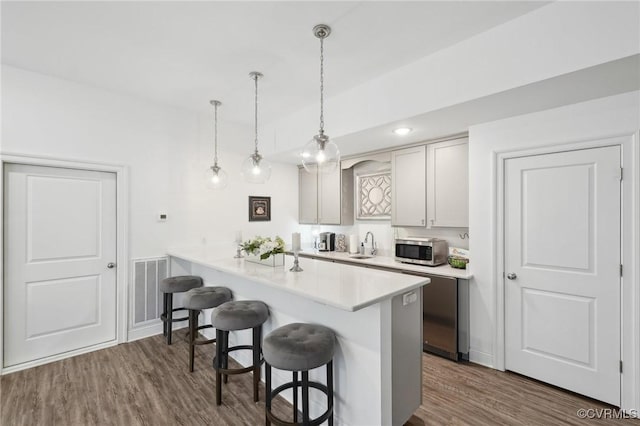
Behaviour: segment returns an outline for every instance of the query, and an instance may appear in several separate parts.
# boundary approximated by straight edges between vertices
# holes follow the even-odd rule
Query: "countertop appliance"
[[[319,238],[318,251],[335,251],[335,233],[331,232],[323,232],[319,234]]]
[[[395,240],[395,260],[406,263],[410,263],[429,266],[435,266],[443,264],[447,262],[448,250],[448,243],[444,240],[436,238],[414,237],[408,237]]]

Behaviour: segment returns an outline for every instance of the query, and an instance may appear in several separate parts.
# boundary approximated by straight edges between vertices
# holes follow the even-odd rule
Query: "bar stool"
[[[214,309],[211,315],[211,325],[216,328],[216,354],[213,360],[213,367],[216,371],[216,405],[221,405],[222,393],[222,378],[226,384],[228,380],[227,375],[233,375],[253,372],[253,384],[254,402],[259,401],[259,384],[261,372],[261,366],[264,361],[261,356],[261,344],[262,324],[268,319],[269,313],[267,305],[260,301],[231,301],[223,304]],[[253,360],[252,365],[244,368],[228,369],[228,353],[237,350],[253,350]],[[236,331],[252,329],[253,333],[252,345],[239,345],[232,347],[228,347],[228,337],[230,331]]]
[[[214,327],[209,323],[198,327],[198,317],[203,309],[207,309],[214,308],[232,299],[231,291],[225,287],[211,287],[205,286],[191,289],[187,291],[183,299],[184,307],[189,310],[189,337],[190,359],[189,366],[190,372],[194,371],[194,355],[196,345],[202,345],[214,343],[217,339],[197,339],[198,331],[204,329]]]
[[[160,289],[163,293],[163,312],[160,318],[163,322],[163,334],[166,338],[167,344],[171,346],[172,324],[174,322],[185,321],[189,317],[177,318],[173,318],[173,312],[187,309],[183,308],[173,308],[173,294],[185,292],[194,288],[201,287],[203,286],[202,278],[198,276],[176,276],[163,279],[160,284]]]
[[[266,389],[265,420],[267,426],[273,423],[280,426],[287,425],[318,425],[328,420],[328,425],[333,425],[333,358],[336,340],[335,333],[329,328],[319,325],[313,324],[293,323],[276,329],[266,336],[263,342],[263,349],[265,364]],[[293,423],[285,421],[275,416],[271,411],[271,400],[281,392],[290,388],[293,392]],[[327,396],[327,410],[321,415],[314,419],[310,419],[309,408],[309,388],[314,388],[319,390]],[[284,384],[272,390],[271,385],[271,367],[292,372],[292,381]],[[309,381],[309,370],[317,368],[326,365],[326,386],[320,383]],[[298,386],[302,386],[302,422],[298,423]],[[302,382],[298,383],[298,372],[302,372]]]

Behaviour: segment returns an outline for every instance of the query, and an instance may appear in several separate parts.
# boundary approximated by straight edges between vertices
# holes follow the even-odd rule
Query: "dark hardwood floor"
[[[27,425],[264,425],[264,388],[261,386],[261,402],[253,403],[250,375],[233,376],[223,390],[223,407],[216,407],[214,403],[214,375],[211,366],[212,346],[197,347],[196,372],[189,374],[187,366],[188,346],[182,338],[176,338],[173,346],[167,347],[160,335],[0,377],[0,424],[4,426]],[[576,414],[578,409],[612,408],[601,403],[510,373],[505,373],[468,363],[457,364],[448,360],[425,354],[423,360],[423,404],[407,425],[536,425],[621,424],[640,425],[640,420],[582,420]],[[279,398],[274,404],[274,410],[279,417],[290,418],[291,406]]]
[[[211,364],[214,345],[196,347],[195,372],[188,372],[188,345],[182,331],[174,332],[172,346],[166,346],[161,335],[86,354],[0,377],[0,425],[61,425],[249,425],[264,424],[264,386],[260,390],[261,403],[253,403],[251,374],[232,376],[223,388],[223,406],[215,407],[215,376]],[[281,399],[273,404],[276,414],[286,419],[291,406]]]
[[[511,372],[502,372],[471,363],[457,363],[433,355],[423,354],[423,403],[406,426],[427,425],[584,425],[640,425],[640,419],[583,419],[577,416],[578,410],[614,409],[614,407]]]

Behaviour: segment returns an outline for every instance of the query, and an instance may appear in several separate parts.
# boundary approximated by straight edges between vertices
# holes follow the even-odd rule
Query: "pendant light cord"
[[[255,107],[254,120],[255,142],[254,140],[255,146],[255,154],[258,155],[258,76],[259,78],[258,74],[254,75],[255,87]]]
[[[214,166],[217,166],[218,160],[218,117],[217,113],[218,109],[218,104],[215,104],[214,107]]]
[[[322,135],[324,134],[324,115],[323,111],[324,111],[323,107],[324,99],[323,93],[324,89],[324,46],[323,48],[324,41],[324,37],[320,39],[320,125],[319,134]]]

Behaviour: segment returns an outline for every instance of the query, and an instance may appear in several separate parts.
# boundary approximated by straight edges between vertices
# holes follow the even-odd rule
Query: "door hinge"
[[[620,167],[620,181],[624,180],[623,179],[623,169],[624,168]]]
[[[623,266],[624,265],[620,264],[620,277],[624,276],[623,275]]]
[[[624,361],[620,360],[619,365],[619,370],[621,374],[623,371],[623,362]]]

